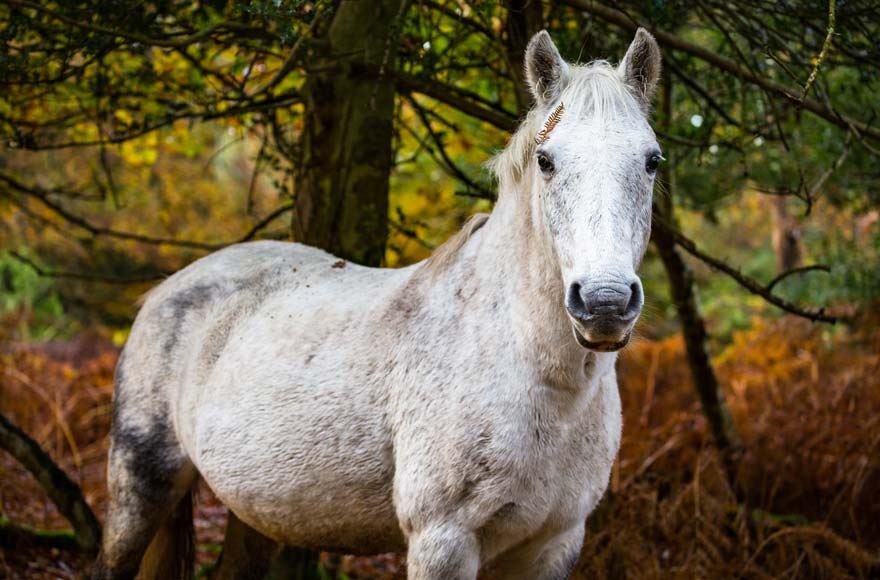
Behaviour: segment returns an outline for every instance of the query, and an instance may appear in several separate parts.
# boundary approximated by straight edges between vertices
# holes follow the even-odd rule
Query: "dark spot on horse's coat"
[[[315,358],[316,354],[315,353],[311,353],[313,354],[308,355],[305,361],[306,366],[307,365]]]
[[[491,519],[494,522],[502,521],[508,519],[516,512],[517,506],[516,502],[507,502],[500,507],[493,515]]]
[[[166,498],[172,487],[174,479],[183,463],[183,458],[174,451],[175,444],[168,418],[168,406],[166,402],[160,411],[148,416],[146,425],[132,425],[131,420],[119,419],[127,414],[123,411],[116,410],[116,419],[113,424],[111,432],[112,448],[111,452],[114,457],[118,454],[126,469],[132,476],[138,497],[154,504],[161,504]],[[140,417],[138,421],[143,421],[145,417]]]
[[[339,260],[333,263],[331,267],[334,268],[338,269],[345,268],[346,264],[345,260]]]
[[[166,339],[162,345],[162,351],[165,356],[166,360],[170,360],[172,354],[178,343],[180,338],[179,334],[185,322],[186,316],[191,310],[202,308],[209,304],[212,296],[220,286],[215,283],[210,284],[198,284],[184,289],[171,296],[161,307],[161,316],[173,325],[166,333]]]

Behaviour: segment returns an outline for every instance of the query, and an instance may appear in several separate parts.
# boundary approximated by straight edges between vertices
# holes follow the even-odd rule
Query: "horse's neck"
[[[583,368],[585,352],[576,342],[573,336],[570,323],[565,314],[563,280],[544,229],[540,224],[541,216],[535,216],[531,204],[532,197],[528,191],[503,191],[489,221],[483,226],[473,265],[480,271],[480,278],[489,282],[481,291],[495,294],[498,303],[507,305],[505,310],[492,313],[499,317],[502,330],[513,333],[520,360],[529,361],[543,380],[567,387],[575,387]]]

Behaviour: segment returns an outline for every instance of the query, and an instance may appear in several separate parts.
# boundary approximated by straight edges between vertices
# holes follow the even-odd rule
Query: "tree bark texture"
[[[406,0],[345,0],[340,3],[325,33],[314,43],[309,60],[312,69],[304,86],[305,116],[296,181],[296,209],[293,220],[293,236],[295,240],[322,248],[343,258],[362,264],[376,266],[382,264],[387,234],[389,177],[392,163],[392,140],[395,88],[391,79],[384,74],[370,77],[361,71],[378,68],[383,73],[392,71],[397,47],[396,38]]]

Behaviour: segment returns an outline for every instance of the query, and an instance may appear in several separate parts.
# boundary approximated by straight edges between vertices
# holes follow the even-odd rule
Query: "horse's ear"
[[[569,72],[568,64],[564,61],[550,36],[545,30],[541,30],[532,37],[526,49],[525,58],[525,70],[530,89],[537,103],[542,106],[549,105],[558,99],[568,80]]]
[[[661,71],[661,59],[659,46],[653,36],[643,28],[639,28],[634,38],[618,68],[618,72],[637,97],[643,109],[648,110],[655,94]]]

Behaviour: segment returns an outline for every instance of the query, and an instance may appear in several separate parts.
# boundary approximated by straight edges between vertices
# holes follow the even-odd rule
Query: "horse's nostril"
[[[582,293],[582,284],[575,282],[570,285],[567,296],[566,305],[569,311],[576,315],[581,314],[586,314],[586,307]]]
[[[637,281],[634,282],[629,285],[630,293],[630,297],[624,312],[624,316],[628,316],[636,313],[640,310],[643,298],[642,297],[642,291],[641,284]]]

